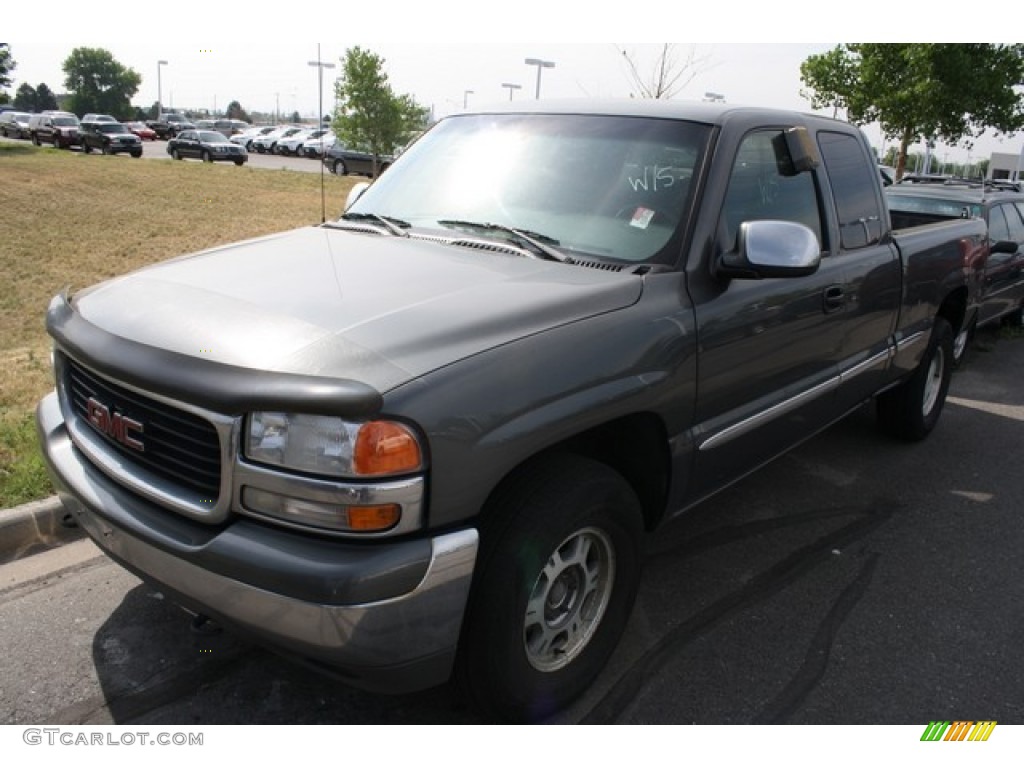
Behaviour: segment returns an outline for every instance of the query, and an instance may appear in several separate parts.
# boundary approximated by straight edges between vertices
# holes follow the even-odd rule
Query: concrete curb
[[[58,497],[54,496],[44,500],[32,502],[16,507],[0,510],[0,565],[85,537],[84,531],[76,525],[68,526],[63,523],[66,513]]]

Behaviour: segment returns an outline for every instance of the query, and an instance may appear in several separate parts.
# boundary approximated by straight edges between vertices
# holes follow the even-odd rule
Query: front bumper
[[[475,561],[478,539],[476,529],[466,529],[426,539],[355,543],[304,535],[246,519],[234,519],[221,526],[211,526],[179,516],[128,491],[97,470],[73,445],[64,423],[56,393],[43,398],[36,412],[43,454],[62,502],[92,539],[109,556],[145,580],[159,585],[186,608],[209,616],[293,657],[325,666],[354,685],[368,690],[396,693],[422,689],[445,681],[450,676]]]

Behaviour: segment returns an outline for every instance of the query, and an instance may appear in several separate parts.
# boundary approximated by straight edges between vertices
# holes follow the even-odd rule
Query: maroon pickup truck
[[[372,691],[406,691],[456,679],[476,706],[500,719],[541,719],[582,693],[614,651],[634,605],[646,535],[873,399],[885,431],[916,441],[936,428],[949,385],[955,336],[972,301],[965,258],[985,243],[985,223],[966,219],[894,233],[872,153],[859,129],[824,117],[725,105],[635,101],[533,102],[444,118],[417,141],[335,221],[169,261],[54,300],[46,318],[55,349],[56,390],[37,409],[44,453],[66,506],[103,551],[195,612]]]

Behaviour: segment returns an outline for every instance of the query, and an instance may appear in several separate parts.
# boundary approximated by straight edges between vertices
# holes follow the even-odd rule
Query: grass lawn
[[[69,285],[74,290],[152,263],[224,243],[319,223],[321,212],[320,174],[221,165],[99,156],[0,141],[0,313],[0,509],[52,494],[39,452],[34,425],[34,405],[53,385],[49,362],[50,345],[43,325],[49,299]],[[354,179],[326,175],[327,218],[337,217]]]

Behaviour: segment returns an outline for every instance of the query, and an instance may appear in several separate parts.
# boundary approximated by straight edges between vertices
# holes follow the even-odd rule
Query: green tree
[[[17,90],[13,104],[16,109],[31,112],[41,112],[45,110],[58,110],[58,103],[56,97],[45,83],[41,83],[35,88],[24,82]]]
[[[8,103],[9,98],[5,90],[13,83],[11,73],[16,67],[16,63],[12,57],[10,52],[8,43],[0,43],[0,103]]]
[[[848,120],[858,125],[878,122],[886,138],[898,141],[900,148],[896,165],[898,178],[903,176],[908,146],[920,140],[941,140],[951,145],[979,135],[987,129],[1010,134],[1024,127],[1024,98],[1019,87],[1024,84],[1024,44],[843,44],[826,53],[812,56],[801,64],[801,80],[809,90],[801,93],[816,107],[846,108]]]
[[[36,111],[39,112],[46,110],[54,110],[58,109],[58,102],[56,96],[48,86],[44,83],[40,83],[36,88]]]
[[[390,85],[384,69],[384,59],[369,51],[356,47],[347,50],[342,62],[342,73],[335,85],[337,105],[332,127],[339,139],[350,147],[371,153],[374,157],[374,176],[379,156],[392,153],[425,125],[428,112],[409,95],[396,95]]]
[[[238,101],[232,101],[228,104],[225,115],[229,119],[241,120],[245,122],[252,122],[249,115],[242,107]]]
[[[65,84],[71,95],[70,104],[71,111],[81,114],[88,112],[107,113],[119,118],[133,114],[130,100],[138,90],[142,79],[139,73],[118,63],[106,49],[80,47],[73,50],[62,65],[66,76]]]
[[[26,83],[22,83],[16,91],[13,103],[14,108],[21,111],[30,112],[34,112],[37,98],[36,89]]]

